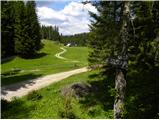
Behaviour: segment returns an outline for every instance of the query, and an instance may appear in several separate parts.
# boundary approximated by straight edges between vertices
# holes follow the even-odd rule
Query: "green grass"
[[[91,71],[72,76],[56,83],[52,84],[49,86],[40,90],[39,90],[21,98],[13,100],[12,102],[7,103],[3,101],[2,102],[2,118],[11,118],[9,119],[16,118],[14,119],[23,118],[46,118],[50,119],[59,118],[63,118],[60,114],[67,110],[69,115],[68,114],[68,118],[77,118],[86,119],[86,118],[90,119],[94,118],[101,119],[106,119],[113,118],[114,91],[114,83],[115,75],[113,75],[113,71],[107,71],[109,75],[104,77],[103,79],[98,70],[93,70],[95,71]],[[159,111],[158,107],[159,99],[158,101],[159,94],[159,90],[158,67],[149,71],[148,70],[139,72],[133,71],[128,73],[127,82],[126,94],[125,103],[125,111],[122,118],[142,119],[140,118],[146,119],[150,118],[151,119],[157,119],[159,116],[158,111]],[[67,99],[61,95],[61,89],[73,83],[77,83],[78,82],[84,82],[90,84],[94,91],[88,95],[79,99],[74,98],[70,98],[70,103],[67,108],[65,108]]]
[[[74,69],[89,65],[88,64],[87,60],[88,54],[88,48],[84,47],[65,47],[67,50],[68,51],[61,56],[63,56],[70,60],[62,60],[55,57],[55,54],[61,51],[63,51],[59,48],[64,45],[61,45],[52,41],[47,40],[43,40],[44,46],[44,47],[34,58],[30,59],[25,59],[18,57],[14,57],[12,60],[2,63],[1,67],[2,73],[8,73],[4,76],[1,78],[2,85],[6,85],[18,82],[25,80],[31,79],[42,76],[46,75],[60,72]],[[12,72],[13,69],[20,69],[20,71],[18,72]],[[72,60],[79,61],[81,62],[76,63],[72,62]]]
[[[41,99],[33,100],[35,101],[28,100],[28,96],[22,97],[24,98],[17,99],[9,103],[8,104],[7,108],[3,109],[2,110],[2,118],[17,118],[15,119],[22,118],[50,118],[62,118],[60,114],[62,111],[66,110],[64,106],[65,106],[66,99],[61,95],[61,90],[64,86],[69,85],[72,83],[79,82],[86,82],[96,89],[96,91],[81,99],[72,98],[70,106],[71,104],[72,109],[71,111],[74,116],[74,118],[82,118],[80,119],[89,118],[113,118],[113,102],[111,102],[107,94],[104,94],[104,87],[107,87],[106,86],[103,80],[94,79],[94,77],[92,77],[97,75],[98,71],[91,71],[89,72],[83,73],[76,75],[70,77],[59,82],[53,84],[47,87],[37,91],[37,93],[32,94],[31,98],[39,96],[43,96],[42,97]],[[104,101],[106,102],[101,102]],[[2,106],[3,108],[3,103]]]
[[[82,66],[86,66],[87,65],[87,61],[86,61],[88,57],[88,52],[85,52],[89,50],[88,49],[87,47],[69,47],[67,50],[67,51],[64,55],[65,58],[67,58],[72,61],[76,60],[80,62],[75,64],[80,64]]]

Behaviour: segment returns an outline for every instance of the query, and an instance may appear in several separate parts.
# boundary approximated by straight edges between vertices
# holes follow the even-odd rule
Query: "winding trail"
[[[57,58],[65,60],[69,62],[76,62],[74,63],[81,62],[76,60],[72,60],[62,57],[61,55],[65,53],[66,52],[68,51],[64,48],[62,47],[59,48],[62,50],[64,50],[60,52],[55,54],[55,58],[56,56]]]
[[[25,81],[10,85],[4,86],[1,88],[1,98],[3,99],[7,99],[5,100],[11,101],[13,97],[21,97],[28,94],[30,92],[34,90],[37,90],[45,87],[53,83],[64,79],[73,75],[88,71],[87,67],[83,67],[83,68],[72,70],[65,72],[58,73],[41,77],[34,79]]]
[[[60,55],[64,54],[67,50],[62,47],[59,48],[63,50],[63,51],[56,54],[55,55],[57,58],[67,60],[67,59],[61,56]]]

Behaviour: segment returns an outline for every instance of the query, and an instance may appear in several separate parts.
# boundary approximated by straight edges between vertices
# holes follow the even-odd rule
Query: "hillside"
[[[10,84],[24,80],[26,80],[36,78],[41,76],[60,72],[78,68],[83,66],[87,66],[87,60],[88,52],[88,48],[84,47],[65,47],[62,45],[52,41],[47,40],[43,40],[44,47],[41,50],[34,58],[30,59],[24,59],[19,57],[15,57],[11,60],[9,61],[3,62],[1,67],[2,69],[2,85],[5,85]],[[62,51],[60,48],[60,47],[64,47],[67,51],[61,56],[63,56],[67,59],[65,60],[60,59],[56,57],[55,58],[55,54],[60,52]],[[79,61],[77,62],[72,62],[74,61]],[[79,53],[83,53],[84,54],[79,54]]]

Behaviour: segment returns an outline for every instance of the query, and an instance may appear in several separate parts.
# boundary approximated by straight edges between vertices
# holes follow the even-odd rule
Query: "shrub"
[[[27,96],[27,100],[35,101],[38,100],[42,99],[42,95],[37,91],[33,90],[35,91],[31,91]]]
[[[73,98],[72,97],[73,91],[71,91],[66,94],[64,94],[64,109],[60,111],[59,112],[60,117],[65,118],[71,119],[75,119],[76,117],[76,116],[73,111],[72,104],[71,105],[72,101]]]
[[[8,109],[9,107],[9,102],[7,100],[3,99],[1,99],[1,110],[3,111]]]

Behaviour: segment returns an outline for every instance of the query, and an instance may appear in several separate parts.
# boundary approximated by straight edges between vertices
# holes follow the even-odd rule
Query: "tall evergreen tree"
[[[26,17],[26,10],[25,5],[23,1],[16,1],[14,4],[15,15],[14,32],[14,39],[15,45],[14,47],[15,53],[21,56],[24,56],[26,53],[27,52],[26,49],[25,45],[27,44],[26,41],[27,38],[26,33],[26,25],[25,21]]]
[[[13,6],[14,2],[5,1],[1,1],[1,49],[2,47],[1,51],[1,55],[2,59],[4,57],[10,56],[14,54],[14,39],[13,41],[14,33],[14,25],[13,27],[14,21],[14,11]]]
[[[27,57],[31,57],[41,48],[41,44],[40,39],[41,39],[40,28],[38,21],[38,19],[35,8],[35,2],[33,1],[28,1],[25,5],[23,1],[3,1],[1,2],[2,8],[2,57],[10,56],[15,54],[20,56]]]
[[[46,26],[42,25],[41,27],[41,31],[42,39],[47,39],[57,41],[61,42],[60,41],[60,37],[59,30],[57,26],[51,27],[53,26]]]
[[[91,17],[93,18],[92,23],[90,27],[91,31],[89,44],[92,50],[89,56],[89,61],[91,65],[101,64],[106,72],[109,68],[114,70],[112,74],[116,74],[115,81],[115,87],[116,93],[114,107],[114,118],[122,118],[124,107],[124,100],[126,81],[126,71],[125,67],[127,67],[128,57],[129,59],[129,68],[133,63],[136,67],[135,68],[140,72],[138,68],[142,70],[147,69],[151,69],[155,67],[155,54],[158,48],[155,43],[159,42],[155,40],[157,37],[157,30],[158,20],[158,15],[154,11],[158,11],[157,2],[138,2],[106,1],[102,1],[95,3],[99,14],[90,13]],[[106,59],[110,62],[107,63]],[[113,58],[109,60],[108,58]],[[156,25],[152,24],[156,23]]]
[[[25,20],[27,21],[25,21],[26,23],[26,29],[27,31],[26,36],[28,36],[28,38],[26,42],[28,42],[28,46],[27,47],[28,49],[27,54],[33,55],[32,54],[36,53],[36,51],[40,50],[41,46],[41,39],[40,26],[38,20],[38,18],[36,12],[36,5],[34,1],[28,1],[26,4],[26,16],[27,16]]]

